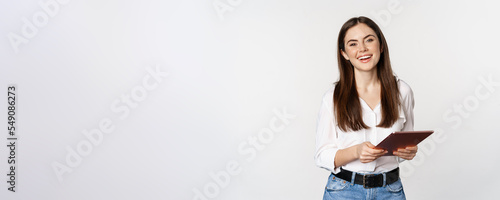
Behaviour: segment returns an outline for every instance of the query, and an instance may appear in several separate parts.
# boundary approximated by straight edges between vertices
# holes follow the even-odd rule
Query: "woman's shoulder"
[[[409,84],[404,81],[396,76],[397,81],[399,90],[401,95],[403,98],[409,95],[413,95],[413,92]]]

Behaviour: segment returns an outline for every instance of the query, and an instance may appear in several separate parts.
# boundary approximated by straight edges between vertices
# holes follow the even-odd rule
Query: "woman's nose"
[[[364,44],[360,44],[359,47],[359,51],[363,52],[368,50],[367,46]]]

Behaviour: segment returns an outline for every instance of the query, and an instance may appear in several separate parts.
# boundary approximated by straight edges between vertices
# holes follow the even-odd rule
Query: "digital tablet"
[[[409,146],[415,146],[426,138],[434,132],[435,131],[402,131],[398,132],[393,132],[377,145],[375,148],[384,149],[388,151],[389,152],[383,156],[391,156],[393,155],[393,151],[397,151],[398,148],[405,148]]]

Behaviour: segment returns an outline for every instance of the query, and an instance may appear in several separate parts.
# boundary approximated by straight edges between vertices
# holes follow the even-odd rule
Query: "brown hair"
[[[390,62],[388,46],[384,36],[380,29],[374,21],[366,17],[361,16],[349,19],[341,28],[338,38],[337,45],[337,54],[339,73],[339,79],[336,83],[333,97],[334,111],[339,128],[344,131],[352,130],[353,131],[369,128],[363,121],[362,115],[362,111],[356,85],[354,74],[354,69],[350,62],[343,57],[340,51],[345,51],[344,40],[347,31],[352,27],[360,23],[365,24],[375,32],[379,40],[381,49],[381,57],[377,65],[377,76],[381,84],[381,105],[382,121],[376,126],[387,128],[392,126],[396,121],[398,117],[400,100],[398,86],[395,78],[393,74]]]

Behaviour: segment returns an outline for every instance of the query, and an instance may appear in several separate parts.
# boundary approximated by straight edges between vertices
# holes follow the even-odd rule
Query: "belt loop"
[[[351,184],[352,185],[356,184],[355,183],[356,172],[354,171],[352,171]]]
[[[386,173],[383,173],[383,186],[381,187],[385,187],[386,185]]]

